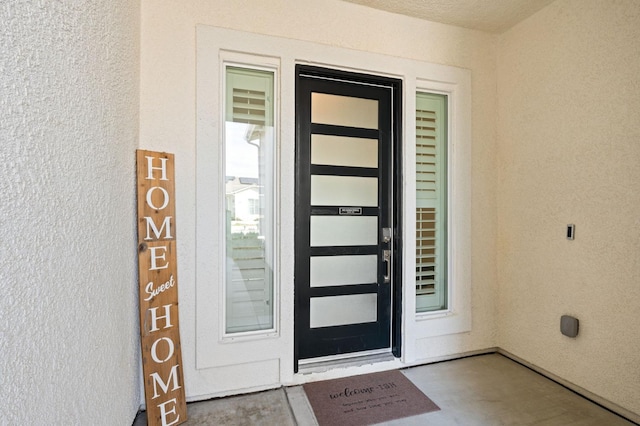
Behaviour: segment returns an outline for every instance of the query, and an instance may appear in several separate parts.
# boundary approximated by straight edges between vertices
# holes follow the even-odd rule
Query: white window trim
[[[234,357],[235,350],[226,354],[217,349],[218,344],[238,344],[258,347],[263,340],[280,338],[280,233],[279,220],[280,178],[279,172],[280,158],[280,85],[281,65],[279,57],[240,53],[232,51],[203,49],[207,52],[199,56],[198,64],[197,99],[196,184],[196,301],[195,327],[196,331],[196,365],[199,370],[217,366],[210,364],[211,356],[202,356],[207,353],[219,353],[220,364],[228,364]],[[226,281],[225,242],[225,196],[224,185],[226,178],[224,165],[224,123],[225,69],[228,65],[274,72],[274,120],[276,145],[274,171],[274,228],[273,301],[273,325],[271,329],[226,334],[225,326],[226,304],[226,286],[221,284]],[[246,352],[248,360],[253,359],[255,351],[249,348]]]
[[[295,113],[295,64],[300,63],[391,77],[403,80],[403,229],[404,252],[403,277],[402,361],[405,365],[417,363],[430,355],[417,350],[432,337],[465,332],[471,330],[471,86],[470,70],[403,58],[327,46],[319,44],[200,25],[197,29],[197,65],[196,212],[196,239],[195,330],[196,363],[198,371],[213,367],[275,361],[283,383],[293,381],[293,291],[293,269],[294,237],[293,233],[295,137],[293,125]],[[219,216],[213,224],[211,213],[222,211],[221,201],[210,194],[211,183],[219,179],[210,164],[219,164],[221,157],[220,142],[220,64],[223,60],[274,67],[279,69],[278,148],[275,180],[278,192],[276,224],[278,271],[274,276],[274,301],[278,306],[274,320],[276,331],[271,335],[249,336],[224,342],[227,347],[240,345],[242,352],[221,349],[220,313],[206,314],[202,312],[215,310],[207,303],[221,300],[220,285],[224,272],[213,259],[225,243],[213,237],[220,228]],[[448,94],[449,154],[448,158],[449,244],[449,308],[445,311],[415,314],[415,244],[415,94],[417,90]],[[286,291],[280,291],[280,285],[286,286]]]
[[[404,294],[407,300],[406,309],[414,315],[405,317],[405,329],[414,341],[406,345],[405,362],[415,362],[424,357],[412,350],[417,344],[417,340],[433,337],[471,331],[471,228],[470,224],[471,160],[471,84],[469,71],[450,67],[444,67],[448,68],[446,77],[428,76],[422,69],[416,77],[414,85],[408,84],[405,90],[406,111],[415,111],[415,92],[427,92],[448,95],[448,158],[447,189],[448,239],[447,243],[448,257],[447,273],[448,279],[447,309],[415,314],[415,258],[409,255],[405,255],[405,280],[414,282],[414,291],[410,294]],[[405,249],[407,254],[415,253],[415,221],[416,206],[415,195],[415,114],[405,114],[405,121],[405,190],[404,198],[405,206]]]
[[[273,104],[274,142],[276,146],[274,160],[273,216],[272,220],[273,234],[272,238],[273,268],[272,276],[273,294],[272,304],[273,327],[267,329],[230,333],[226,331],[227,299],[227,286],[222,284],[222,294],[218,301],[219,323],[219,333],[221,342],[245,341],[257,338],[274,337],[278,336],[279,300],[280,290],[278,277],[279,261],[278,253],[279,241],[279,233],[276,227],[278,214],[279,187],[278,183],[279,145],[279,75],[280,61],[276,58],[244,54],[234,52],[220,51],[220,104],[219,119],[220,127],[219,144],[220,154],[218,166],[218,183],[215,187],[220,193],[221,208],[210,214],[217,222],[223,256],[218,255],[214,261],[221,276],[219,282],[226,283],[227,264],[225,260],[226,250],[225,236],[226,232],[225,211],[225,195],[226,169],[224,162],[226,158],[225,147],[225,119],[226,67],[232,67],[245,68],[251,70],[269,71],[274,73]]]
[[[471,118],[471,75],[469,71],[457,68],[433,66],[416,70],[416,79],[407,79],[405,90],[405,111],[415,111],[415,92],[427,92],[447,95],[448,99],[448,165],[447,199],[448,229],[447,254],[448,281],[447,308],[439,311],[416,313],[415,276],[415,256],[410,255],[416,251],[415,234],[416,230],[415,217],[416,210],[415,189],[415,114],[405,114],[404,172],[405,180],[404,200],[405,256],[403,276],[406,283],[404,288],[405,308],[408,313],[404,318],[403,331],[412,340],[404,342],[403,361],[412,364],[431,356],[419,351],[420,341],[434,337],[471,331]]]

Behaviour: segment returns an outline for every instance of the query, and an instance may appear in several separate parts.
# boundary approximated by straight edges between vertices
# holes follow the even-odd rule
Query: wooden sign
[[[178,301],[178,282],[176,248],[174,154],[137,150],[138,257],[139,271],[140,331],[146,407],[148,425],[175,426],[186,421],[187,415],[179,330]]]

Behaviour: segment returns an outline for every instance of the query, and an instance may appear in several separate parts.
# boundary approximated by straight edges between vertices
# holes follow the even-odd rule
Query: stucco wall
[[[134,196],[135,187],[134,156],[138,138],[139,3],[127,0],[100,2],[74,0],[52,2],[35,1],[3,2],[0,12],[0,189],[0,390],[0,424],[130,424],[139,406],[139,358],[137,325],[135,221]]]
[[[179,2],[168,0],[143,0],[142,5],[141,60],[141,147],[176,153],[177,213],[179,228],[178,258],[182,283],[181,292],[181,335],[187,394],[192,376],[189,372],[195,365],[194,317],[195,301],[194,291],[185,287],[195,282],[195,211],[196,71],[196,24],[204,24],[319,43],[328,45],[420,60],[470,69],[472,74],[473,117],[472,122],[472,226],[473,332],[434,338],[422,349],[424,358],[465,352],[495,346],[495,288],[497,283],[495,261],[496,212],[495,207],[495,109],[496,105],[495,54],[495,37],[487,34],[387,13],[340,1],[284,0],[252,1],[192,0]],[[291,291],[293,283],[282,283],[282,291]],[[285,318],[282,326],[291,326],[291,319]]]
[[[569,381],[636,413],[640,413],[640,284],[640,42],[640,3],[635,0],[559,0],[503,35],[499,46],[498,77],[499,190],[498,195],[499,248],[499,346]],[[575,315],[580,321],[580,334],[575,340],[559,334],[559,321],[562,314]],[[568,223],[576,224],[575,241],[564,239]]]

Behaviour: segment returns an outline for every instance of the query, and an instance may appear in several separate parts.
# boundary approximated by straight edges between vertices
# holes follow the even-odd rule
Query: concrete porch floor
[[[384,423],[397,426],[440,425],[489,426],[502,425],[613,426],[634,424],[531,370],[499,354],[490,354],[404,369],[403,373],[420,389],[439,406],[442,410]],[[192,403],[188,405],[188,420],[184,425],[246,425],[285,426],[292,425],[309,426],[318,424],[301,385],[256,393]],[[135,419],[133,426],[146,425],[146,417],[143,411]]]

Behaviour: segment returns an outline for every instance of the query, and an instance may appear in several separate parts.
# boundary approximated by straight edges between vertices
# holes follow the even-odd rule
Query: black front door
[[[401,84],[399,80],[298,65],[296,69],[296,159],[295,290],[295,357],[297,370],[298,361],[334,355],[387,349],[399,356],[399,311],[400,305],[399,256],[399,201],[400,175],[394,175],[394,170],[400,170],[399,133]]]

